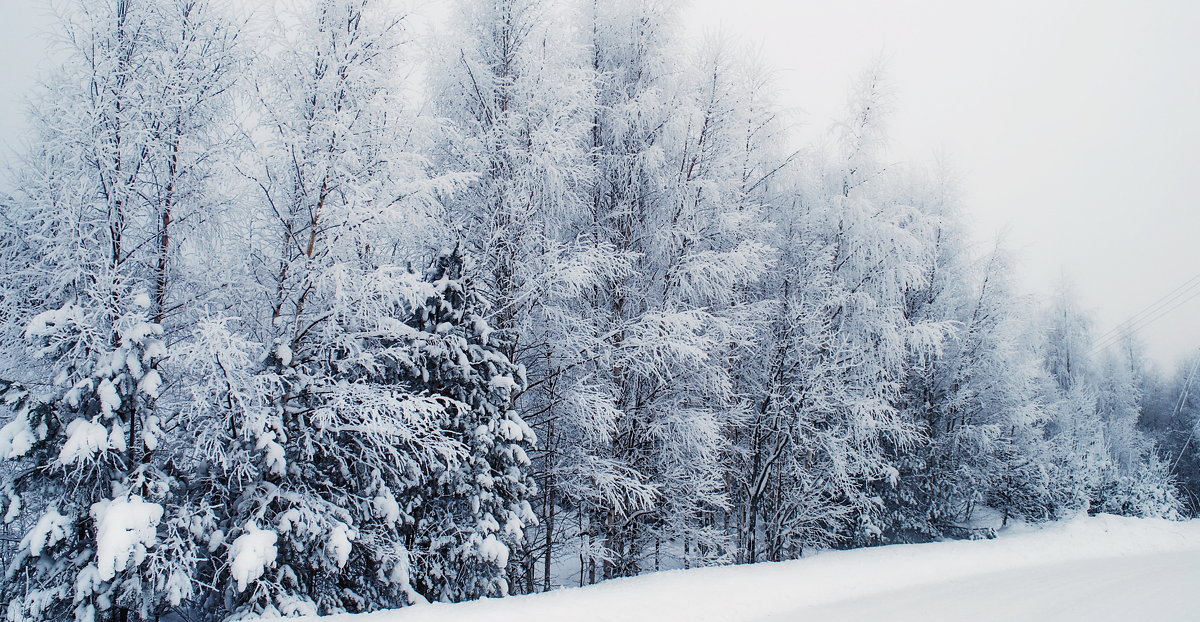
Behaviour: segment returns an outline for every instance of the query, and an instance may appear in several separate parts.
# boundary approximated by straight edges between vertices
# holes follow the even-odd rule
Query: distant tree
[[[1057,484],[1058,506],[1066,510],[1081,508],[1096,512],[1107,512],[1143,516],[1176,516],[1180,507],[1167,467],[1155,454],[1150,443],[1134,427],[1139,416],[1139,365],[1135,350],[1125,347],[1123,354],[1098,364],[1095,360],[1096,351],[1091,342],[1087,317],[1077,309],[1069,291],[1061,290],[1053,300],[1046,319],[1044,361],[1053,383],[1048,393],[1055,401],[1049,431],[1055,457],[1051,480]]]
[[[1183,361],[1172,373],[1147,373],[1143,382],[1141,413],[1138,425],[1154,442],[1161,461],[1167,465],[1169,474],[1177,483],[1180,500],[1184,506],[1186,515],[1193,517],[1200,515],[1200,370],[1200,356],[1193,356]]]

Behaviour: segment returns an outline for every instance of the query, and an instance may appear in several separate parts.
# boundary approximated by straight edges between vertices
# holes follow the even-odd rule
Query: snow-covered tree
[[[937,352],[949,328],[941,319],[906,315],[906,293],[931,286],[930,266],[936,256],[937,217],[922,211],[902,190],[896,172],[881,161],[885,144],[885,115],[890,100],[881,68],[873,67],[857,82],[829,157],[815,159],[807,183],[798,188],[795,202],[775,216],[783,233],[784,270],[775,290],[784,312],[769,333],[786,338],[772,345],[773,386],[755,392],[785,414],[778,428],[791,436],[770,443],[787,451],[784,469],[776,477],[777,497],[789,515],[802,516],[802,524],[773,527],[772,556],[785,555],[807,546],[875,540],[884,528],[881,494],[897,486],[902,457],[918,441],[920,431],[900,408],[900,392],[910,360],[923,360]]]
[[[165,516],[162,502],[176,483],[164,474],[152,454],[163,439],[155,404],[163,380],[157,368],[165,353],[160,326],[149,321],[150,298],[144,294],[131,298],[129,309],[114,320],[95,308],[71,304],[33,316],[26,331],[36,356],[57,371],[50,391],[6,382],[3,386],[5,403],[15,411],[14,419],[0,430],[0,457],[23,462],[21,469],[4,484],[7,500],[6,523],[27,512],[35,517],[7,569],[2,589],[8,605],[6,613],[8,620],[68,619],[92,620],[98,615],[147,619],[191,594],[191,569],[186,555],[175,559],[169,532],[160,544],[160,533],[180,528],[175,516]]]
[[[965,264],[966,256],[960,247],[956,256],[939,261],[930,286],[913,292],[909,304],[910,313],[937,317],[956,323],[956,329],[938,354],[914,362],[905,389],[907,407],[922,428],[924,439],[908,456],[896,494],[892,497],[893,537],[903,539],[957,535],[976,509],[989,506],[1001,512],[1005,521],[1012,516],[1034,520],[1048,518],[1054,510],[1048,488],[1044,437],[1045,411],[1038,384],[1042,370],[1027,337],[1030,319],[1021,313],[1021,301],[1013,291],[1007,255],[999,247],[980,261],[977,268]],[[940,246],[964,238],[946,230],[939,237]]]
[[[656,2],[632,2],[594,3],[582,30],[590,36],[588,47],[599,84],[592,140],[598,175],[591,191],[594,236],[635,257],[631,272],[595,290],[589,298],[608,346],[593,368],[597,382],[604,386],[613,406],[613,434],[599,457],[617,464],[657,494],[650,505],[642,495],[607,500],[587,511],[586,522],[600,542],[603,577],[626,576],[658,564],[662,543],[681,549],[684,564],[717,562],[728,556],[725,532],[715,519],[729,504],[719,458],[724,452],[724,425],[742,408],[730,382],[730,348],[749,337],[735,318],[741,289],[769,266],[771,250],[758,241],[761,219],[759,207],[745,197],[743,175],[745,130],[733,81],[736,70],[724,49],[701,50],[687,62],[669,46],[677,17],[674,8]]]
[[[977,258],[960,219],[953,182],[886,159],[889,88],[878,65],[855,83],[846,113],[825,142],[794,150],[766,68],[723,41],[681,39],[681,6],[672,0],[456,0],[424,63],[411,58],[409,21],[384,0],[288,0],[269,4],[236,29],[225,5],[207,0],[79,0],[65,9],[65,64],[35,103],[35,137],[0,210],[0,491],[3,616],[9,620],[220,620],[369,611],[433,600],[465,600],[599,580],[665,567],[792,558],[808,549],[971,535],[966,521],[993,510],[1000,521],[1052,519],[1081,511],[1176,517],[1182,492],[1198,482],[1196,363],[1168,379],[1147,366],[1131,334],[1112,352],[1099,352],[1076,295],[1060,291],[1045,309],[1019,292],[1003,249]]]
[[[181,485],[168,464],[178,426],[174,412],[164,328],[173,324],[174,302],[190,293],[177,277],[190,230],[210,216],[212,201],[204,195],[215,165],[208,158],[220,141],[223,95],[230,82],[234,29],[208,2],[116,0],[73,4],[63,14],[67,55],[61,70],[48,84],[34,115],[36,136],[21,173],[20,187],[3,219],[3,259],[8,277],[2,290],[7,397],[15,418],[6,426],[4,455],[21,463],[5,486],[9,496],[7,520],[29,528],[2,581],[9,619],[151,619],[193,595],[196,551],[187,532],[188,516],[169,503]]]
[[[427,279],[434,291],[416,311],[411,322],[420,332],[416,340],[419,351],[413,358],[415,390],[453,400],[457,407],[449,409],[440,428],[463,445],[464,459],[438,467],[424,477],[416,492],[404,495],[415,518],[409,538],[409,549],[421,552],[414,562],[415,588],[430,599],[458,601],[509,593],[504,571],[514,550],[524,546],[524,531],[537,523],[529,502],[535,489],[526,472],[530,464],[527,452],[537,438],[511,406],[511,395],[524,381],[524,371],[489,341],[493,331],[481,315],[483,302],[464,273],[464,259],[457,251],[439,257]]]
[[[1142,414],[1142,389],[1146,372],[1136,337],[1127,334],[1122,337],[1117,351],[1107,353],[1102,359],[1096,380],[1097,414],[1102,423],[1111,465],[1106,480],[1093,501],[1094,507],[1101,511],[1125,515],[1177,517],[1182,509],[1175,483],[1169,471],[1169,464],[1156,453],[1153,441],[1137,428],[1137,423]]]
[[[595,443],[607,441],[610,406],[600,388],[590,379],[585,363],[604,347],[584,299],[585,292],[628,269],[628,259],[590,233],[590,188],[595,172],[591,155],[591,121],[594,115],[593,75],[580,46],[561,25],[570,19],[564,7],[541,1],[458,2],[454,29],[443,39],[430,74],[436,111],[445,118],[437,150],[439,166],[474,175],[472,182],[445,202],[455,235],[476,258],[474,281],[492,304],[482,310],[495,332],[490,341],[527,370],[527,385],[516,394],[516,406],[542,440],[531,456],[541,492],[536,504],[543,519],[510,565],[511,589],[527,591],[551,586],[552,566],[572,538],[568,508],[588,496],[610,496],[627,484],[623,474],[593,459]]]
[[[404,498],[432,469],[460,463],[465,446],[445,428],[449,412],[464,406],[450,397],[422,393],[413,383],[416,330],[406,322],[434,288],[406,266],[425,245],[436,193],[454,187],[450,180],[428,178],[421,159],[407,150],[406,138],[416,120],[406,111],[397,82],[400,17],[371,2],[320,0],[279,15],[270,32],[252,89],[258,101],[247,136],[247,154],[237,166],[246,181],[245,211],[229,215],[226,254],[242,265],[238,287],[223,312],[202,324],[192,346],[197,386],[208,393],[195,396],[192,427],[202,432],[200,461],[209,489],[196,492],[214,510],[204,535],[217,562],[212,563],[215,608],[240,616],[373,610],[421,599],[410,583],[412,562],[405,535],[422,500]]]
[[[1056,450],[1052,480],[1058,483],[1059,507],[1142,515],[1176,516],[1180,506],[1167,466],[1155,454],[1150,443],[1134,426],[1140,412],[1138,401],[1140,369],[1135,347],[1125,344],[1121,353],[1098,362],[1091,337],[1089,317],[1080,310],[1068,287],[1062,287],[1047,310],[1045,322],[1044,363],[1053,382],[1048,391],[1056,406],[1049,426],[1050,440]]]

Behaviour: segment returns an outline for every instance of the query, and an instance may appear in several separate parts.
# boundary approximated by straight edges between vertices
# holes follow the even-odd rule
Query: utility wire
[[[1134,325],[1126,327],[1130,333],[1136,332],[1146,327],[1177,309],[1192,300],[1200,296],[1200,287],[1185,298],[1179,300],[1170,306]],[[1108,339],[1097,345],[1093,352],[1094,353],[1117,343],[1120,341],[1124,333],[1122,333]]]
[[[1136,332],[1155,322],[1186,303],[1200,295],[1200,273],[1184,282],[1184,283],[1098,338],[1092,352],[1093,354],[1120,341],[1126,332]]]
[[[1182,412],[1183,407],[1189,394],[1191,384],[1200,366],[1200,351],[1198,351],[1189,374],[1185,380],[1183,388],[1172,415],[1172,419],[1177,418]],[[1169,472],[1174,473],[1177,466],[1194,436],[1197,425],[1193,424],[1189,429],[1189,434],[1176,459],[1172,464]]]
[[[1200,273],[1197,273],[1178,286],[1135,314],[1097,338],[1097,341],[1105,339],[1112,334],[1118,332],[1123,326],[1140,320],[1142,316],[1153,312],[1154,308],[1183,293],[1181,290],[1189,290],[1200,284]]]

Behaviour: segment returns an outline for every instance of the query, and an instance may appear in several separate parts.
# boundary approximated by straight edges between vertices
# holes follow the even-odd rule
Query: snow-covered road
[[[324,617],[321,622],[595,622],[674,621],[684,622],[883,621],[957,622],[978,620],[1081,622],[1113,621],[1152,622],[1200,621],[1200,520],[1183,523],[1096,515],[1035,528],[1009,528],[997,540],[892,546],[823,553],[798,561],[665,572],[578,589],[460,604],[433,604],[365,615]]]
[[[799,608],[761,618],[762,622],[817,621],[824,622],[916,622],[961,621],[983,622],[1054,621],[1127,622],[1200,621],[1200,551],[1191,551],[1080,561],[991,573],[862,598],[852,598],[822,605]]]

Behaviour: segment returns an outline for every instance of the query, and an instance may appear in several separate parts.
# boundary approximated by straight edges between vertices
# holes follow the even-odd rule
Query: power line
[[[1172,290],[1168,292],[1135,314],[1097,338],[1097,340],[1103,340],[1113,333],[1117,332],[1125,325],[1138,321],[1142,316],[1152,312],[1156,306],[1157,307],[1182,293],[1181,290],[1189,290],[1200,284],[1200,273],[1197,273]]]
[[[1200,290],[1199,288],[1185,298],[1179,300],[1169,307],[1163,309],[1152,316],[1149,316],[1136,324],[1126,328],[1131,332],[1135,332],[1141,330],[1192,300],[1200,295]],[[1093,352],[1095,352],[1108,347],[1117,343],[1121,340],[1122,334],[1118,334],[1097,345]]]
[[[1118,331],[1123,325],[1136,321],[1142,316],[1150,312],[1155,308],[1176,295],[1182,290],[1190,289],[1200,283],[1200,273],[1197,273],[1184,281],[1179,285],[1122,322],[1099,337],[1099,339],[1103,339],[1112,333]]]
[[[1092,354],[1118,342],[1126,332],[1135,332],[1144,328],[1200,295],[1200,274],[1196,274],[1177,287],[1126,320],[1097,338]]]
[[[1183,407],[1189,394],[1191,384],[1200,366],[1200,351],[1198,351],[1190,371],[1185,380],[1184,385],[1178,400],[1176,406],[1173,410],[1172,419],[1177,418],[1182,412]],[[1189,434],[1176,459],[1172,464],[1169,472],[1173,473],[1182,457],[1186,451],[1194,435],[1197,426],[1194,423],[1189,429]]]

